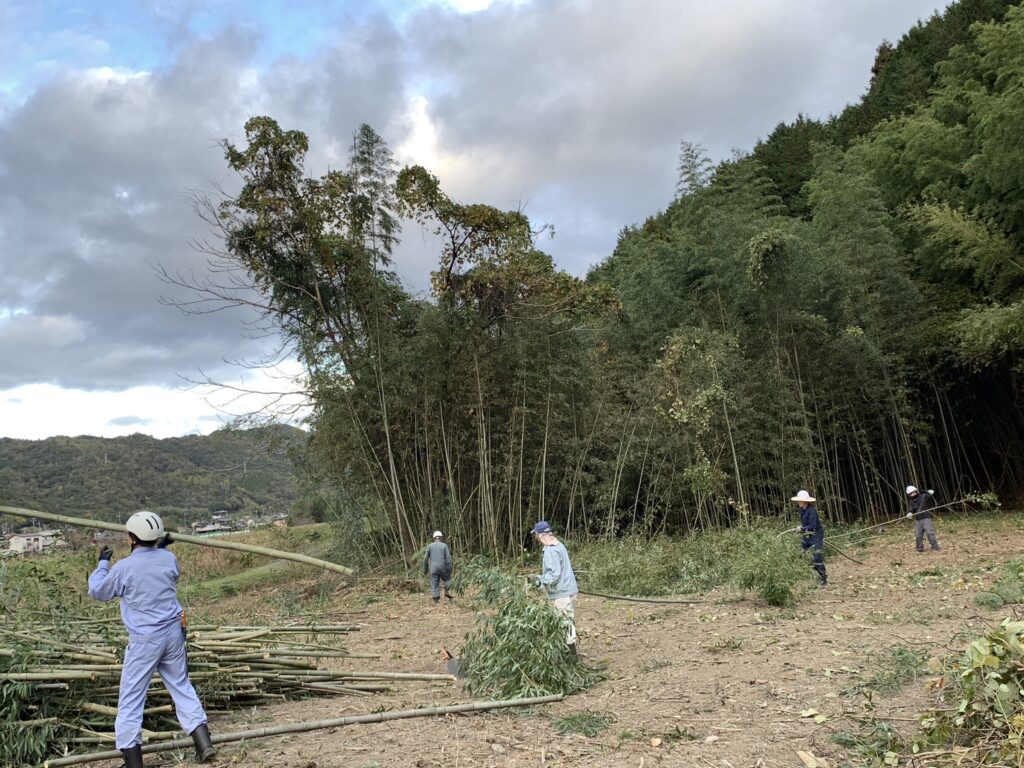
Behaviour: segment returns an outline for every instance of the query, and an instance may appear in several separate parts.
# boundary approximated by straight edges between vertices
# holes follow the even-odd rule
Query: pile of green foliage
[[[795,603],[797,587],[814,575],[801,552],[796,534],[780,534],[778,530],[765,525],[699,532],[679,538],[658,537],[652,541],[637,535],[611,541],[597,539],[574,547],[573,560],[580,580],[588,589],[616,594],[643,596],[701,593],[722,585],[753,591],[771,606],[787,606]]]
[[[955,749],[961,761],[968,757],[972,765],[1019,765],[1024,751],[1024,634],[1024,621],[1007,619],[986,635],[971,642],[963,656],[948,669],[944,677],[944,696],[950,708],[940,709],[922,718],[922,731],[913,745],[914,752],[930,749]]]
[[[507,698],[568,694],[586,689],[604,678],[602,671],[569,654],[566,643],[566,628],[563,618],[536,592],[528,593],[525,582],[511,573],[489,565],[481,558],[464,565],[459,574],[459,588],[473,587],[477,590],[475,599],[480,608],[476,626],[466,637],[462,651],[462,672],[465,676],[467,689],[476,694]]]

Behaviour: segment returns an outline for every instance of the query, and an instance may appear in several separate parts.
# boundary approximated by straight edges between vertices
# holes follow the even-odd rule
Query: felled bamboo
[[[174,542],[190,543],[202,546],[239,551],[266,556],[277,559],[289,560],[325,569],[346,575],[351,575],[355,572],[349,568],[305,555],[235,542],[210,539],[172,532],[171,537]],[[0,506],[0,513],[21,517],[34,518],[80,527],[101,529],[125,533],[124,525],[89,519],[78,518],[14,507]]]
[[[403,719],[545,704],[564,700],[562,695],[547,696],[496,701],[481,701],[464,704],[388,712],[382,712],[302,723],[298,723],[230,733],[214,734],[212,740],[214,744],[222,744],[281,735],[329,729],[359,724],[374,723]],[[105,760],[119,759],[123,756],[116,750],[71,756],[46,761],[42,768],[56,768]],[[192,738],[183,738],[161,743],[142,745],[142,752],[146,754],[193,747]]]

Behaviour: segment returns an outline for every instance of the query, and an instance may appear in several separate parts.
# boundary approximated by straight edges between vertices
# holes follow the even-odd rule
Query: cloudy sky
[[[202,273],[206,261],[189,244],[206,233],[190,207],[190,193],[234,184],[216,142],[241,139],[246,118],[265,114],[311,135],[310,173],[343,166],[353,131],[365,121],[385,137],[401,162],[419,162],[435,172],[448,192],[460,200],[524,209],[536,223],[551,223],[557,236],[545,245],[563,268],[580,275],[611,252],[618,230],[663,208],[672,195],[680,139],[704,144],[715,159],[751,145],[797,113],[824,118],[863,94],[876,46],[946,6],[941,0],[387,0],[245,0],[77,0],[0,0],[0,414],[0,437],[39,438],[57,434],[110,436],[142,432],[161,437],[214,430],[225,416],[256,404],[236,402],[231,392],[186,389],[199,372],[237,386],[272,391],[287,389],[291,365],[264,376],[229,363],[258,355],[273,340],[250,338],[239,313],[186,316],[159,300],[176,292],[159,280],[154,267]],[[412,290],[422,290],[435,255],[422,233],[406,228],[397,268]]]

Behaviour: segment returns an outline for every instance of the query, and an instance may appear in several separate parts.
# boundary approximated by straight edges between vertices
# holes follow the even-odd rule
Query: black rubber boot
[[[191,734],[195,746],[197,761],[203,763],[210,761],[216,756],[216,751],[212,743],[211,737],[208,728],[206,724],[202,724],[195,729]]]
[[[121,750],[124,758],[124,768],[144,768],[143,758],[141,749],[141,745],[137,745],[132,748]]]
[[[578,651],[576,643],[571,643],[566,645],[570,656],[570,657],[574,659],[578,657]]]

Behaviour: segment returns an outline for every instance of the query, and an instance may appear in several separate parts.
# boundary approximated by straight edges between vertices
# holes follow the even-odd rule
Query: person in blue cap
[[[811,550],[812,558],[812,566],[818,575],[822,586],[827,586],[827,573],[823,558],[824,540],[824,529],[814,503],[816,499],[805,490],[801,490],[790,500],[797,503],[800,513],[800,525],[797,530],[803,534],[801,545],[803,551]]]
[[[91,597],[101,601],[121,597],[120,612],[129,637],[123,661],[115,726],[115,744],[124,756],[124,768],[142,768],[142,725],[146,694],[154,672],[159,671],[164,685],[171,696],[177,718],[183,730],[192,736],[198,762],[209,762],[216,754],[207,725],[207,716],[188,676],[184,631],[183,610],[177,599],[176,590],[179,573],[176,557],[165,548],[170,541],[159,516],[150,511],[140,511],[129,517],[126,526],[131,546],[131,555],[111,567],[112,550],[105,544],[99,554],[99,563],[88,579],[88,590]]]
[[[569,653],[573,656],[578,656],[577,635],[575,623],[575,609],[579,590],[567,549],[553,534],[549,523],[543,520],[536,523],[531,532],[542,547],[542,564],[543,572],[533,578],[533,584],[544,589],[555,610],[564,616],[567,624],[567,636],[566,640]]]

